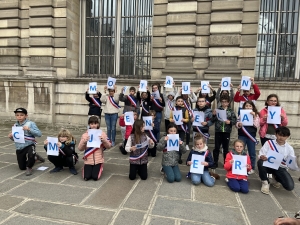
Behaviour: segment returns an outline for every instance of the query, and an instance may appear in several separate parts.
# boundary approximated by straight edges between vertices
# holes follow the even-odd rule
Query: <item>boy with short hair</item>
[[[270,182],[267,174],[272,174],[274,182],[272,184],[275,188],[279,188],[282,185],[286,190],[291,191],[294,189],[294,183],[293,179],[287,170],[286,159],[290,156],[295,157],[294,148],[286,142],[290,135],[290,131],[287,127],[278,127],[275,131],[276,140],[270,140],[265,143],[259,152],[257,165],[258,165],[259,176],[262,182],[261,192],[265,194],[269,194],[269,187]],[[267,157],[268,151],[275,151],[285,156],[284,157],[278,169],[278,170],[266,167],[262,163],[268,159]]]
[[[39,137],[43,136],[41,132],[34,122],[33,122],[28,119],[27,110],[23,108],[18,108],[14,111],[17,121],[14,125],[14,126],[19,127],[23,127],[24,133],[25,143],[19,143],[15,142],[17,159],[20,170],[26,170],[26,176],[28,176],[32,175],[32,168],[37,158],[39,160],[43,162],[46,161],[36,153],[35,148],[36,150],[35,141],[35,136]],[[13,136],[11,132],[8,136],[8,137],[13,140]]]
[[[137,98],[140,103],[141,108],[142,107],[141,118],[142,120],[144,116],[149,116],[150,107],[151,105],[150,97],[150,93],[147,89],[147,92],[137,92]]]
[[[136,94],[136,90],[135,87],[130,87],[129,91],[129,95],[125,95],[125,88],[124,86],[119,96],[119,100],[122,102],[124,102],[124,108],[123,113],[130,111],[133,111],[138,113],[139,114],[140,103],[139,102],[135,95]]]

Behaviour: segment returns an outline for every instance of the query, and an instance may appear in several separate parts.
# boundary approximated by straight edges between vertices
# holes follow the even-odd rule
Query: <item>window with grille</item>
[[[91,77],[105,78],[109,76],[124,78],[150,78],[151,58],[152,26],[152,20],[153,0],[86,0],[82,10],[85,21],[82,21],[82,53],[81,72],[82,76]]]
[[[255,76],[260,80],[267,80],[290,81],[299,80],[299,67],[297,67],[297,61],[299,45],[299,0],[261,0],[260,7],[260,13],[258,31],[258,37],[256,61]]]

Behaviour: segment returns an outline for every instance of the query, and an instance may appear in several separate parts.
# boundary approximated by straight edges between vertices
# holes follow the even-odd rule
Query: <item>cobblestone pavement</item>
[[[260,192],[261,185],[257,172],[249,177],[250,191],[247,195],[231,192],[224,181],[225,175],[221,163],[216,171],[221,177],[211,189],[202,184],[198,186],[191,185],[190,180],[183,178],[180,183],[169,184],[160,172],[161,162],[161,152],[154,158],[149,157],[148,170],[149,177],[145,182],[139,179],[132,181],[128,179],[129,166],[128,157],[120,154],[117,146],[105,151],[105,161],[103,174],[99,181],[83,181],[80,173],[74,176],[69,173],[68,169],[56,174],[50,174],[49,170],[54,166],[48,161],[34,164],[34,175],[26,177],[24,171],[20,171],[17,164],[14,145],[6,136],[10,132],[10,128],[1,128],[0,133],[0,224],[12,224],[33,225],[45,224],[49,225],[60,224],[124,224],[128,225],[143,224],[159,225],[226,224],[251,224],[256,225],[271,224],[277,216],[291,216],[300,209],[300,191],[299,172],[291,172],[295,182],[295,189],[291,192],[271,187],[271,195],[265,195]],[[47,136],[56,136],[57,131],[43,131],[43,138],[38,138],[37,152],[46,158],[46,153],[43,148],[42,143]],[[189,168],[183,164],[180,168],[184,178],[189,169]],[[81,172],[83,165],[83,159],[77,164],[76,169]],[[82,132],[76,131],[74,134],[78,142]],[[42,165],[50,168],[42,171],[35,170]],[[186,153],[183,158],[187,157]]]

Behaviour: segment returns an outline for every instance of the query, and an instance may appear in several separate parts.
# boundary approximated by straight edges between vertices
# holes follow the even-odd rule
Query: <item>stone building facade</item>
[[[26,107],[34,120],[48,124],[70,124],[74,126],[83,126],[86,122],[88,107],[84,98],[84,93],[89,82],[98,82],[100,91],[106,82],[108,76],[86,75],[87,60],[83,53],[86,47],[86,16],[87,8],[97,6],[104,1],[109,2],[116,1],[113,10],[118,7],[124,7],[124,1],[133,4],[134,0],[129,1],[115,0],[0,0],[0,117],[5,121],[13,119],[13,110],[20,106]],[[261,109],[268,94],[275,93],[279,95],[282,104],[288,114],[290,126],[293,132],[300,131],[300,123],[298,119],[300,112],[300,85],[299,81],[300,67],[300,58],[296,53],[300,51],[299,13],[294,14],[293,19],[297,21],[293,26],[297,27],[297,33],[293,42],[296,50],[290,50],[290,57],[297,62],[290,73],[293,79],[267,79],[256,74],[258,62],[261,58],[262,47],[258,33],[261,22],[262,8],[265,0],[145,0],[152,4],[151,38],[150,45],[139,48],[144,51],[151,50],[151,61],[149,61],[149,83],[159,82],[163,83],[165,76],[172,76],[178,84],[182,81],[191,81],[193,88],[199,87],[200,80],[208,80],[216,90],[222,77],[230,76],[235,87],[237,87],[242,76],[254,76],[262,91],[262,95],[257,103],[258,108]],[[125,85],[138,85],[140,76],[118,77],[118,69],[114,69],[115,73],[119,89]],[[116,16],[112,22],[122,24]],[[271,40],[265,40],[264,45],[272,44]],[[294,0],[292,8],[300,7]],[[120,40],[116,37],[116,49]],[[110,32],[118,33],[116,24],[116,29]],[[280,63],[275,67],[280,71]],[[273,0],[281,3],[286,0]]]

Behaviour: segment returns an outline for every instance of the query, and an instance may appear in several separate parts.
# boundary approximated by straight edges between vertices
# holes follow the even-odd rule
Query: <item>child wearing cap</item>
[[[36,148],[35,143],[36,145],[35,137],[41,137],[42,135],[41,131],[39,129],[34,122],[33,122],[28,119],[27,110],[23,108],[18,108],[14,111],[17,122],[13,125],[16,127],[23,127],[25,143],[19,143],[15,142],[17,159],[20,170],[26,170],[26,176],[28,176],[32,175],[32,168],[37,158],[39,160],[43,162],[46,161],[38,155],[36,153]],[[11,132],[8,136],[8,137],[13,140],[13,135]]]

